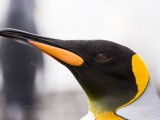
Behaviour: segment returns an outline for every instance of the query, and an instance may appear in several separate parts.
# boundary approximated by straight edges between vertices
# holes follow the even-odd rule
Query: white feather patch
[[[89,111],[88,114],[81,118],[80,120],[95,120],[95,118],[92,112]]]

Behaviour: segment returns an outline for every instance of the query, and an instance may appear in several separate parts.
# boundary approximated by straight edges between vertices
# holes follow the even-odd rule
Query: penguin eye
[[[102,63],[106,62],[110,60],[110,56],[109,58],[106,54],[101,53],[97,55],[95,59],[97,62]]]

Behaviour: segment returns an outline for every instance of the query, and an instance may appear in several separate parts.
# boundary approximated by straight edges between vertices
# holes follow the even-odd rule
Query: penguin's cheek
[[[69,65],[74,66],[81,66],[84,62],[84,61],[81,57],[74,53],[70,51],[60,48],[49,45],[43,43],[37,42],[30,40],[28,42],[35,47],[46,53],[51,56]]]

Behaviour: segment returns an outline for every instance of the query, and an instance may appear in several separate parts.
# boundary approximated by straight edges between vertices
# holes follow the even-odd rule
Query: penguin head
[[[21,31],[10,29],[0,30],[0,35],[3,36],[15,39],[33,46],[46,53],[57,60],[68,68],[73,74],[80,84],[87,95],[89,100],[89,106],[90,110],[98,120],[99,114],[107,112],[108,113],[114,113],[118,109],[124,107],[133,102],[144,92],[149,80],[149,76],[148,71],[144,63],[138,55],[134,52],[128,48],[124,46],[110,41],[104,40],[61,40],[43,37],[39,36],[29,33]]]

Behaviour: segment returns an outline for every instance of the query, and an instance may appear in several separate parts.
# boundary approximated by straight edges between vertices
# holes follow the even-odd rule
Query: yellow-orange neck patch
[[[105,113],[100,113],[96,116],[96,120],[124,120],[124,118],[122,118],[116,115],[115,113],[111,112],[103,112]]]
[[[62,61],[70,65],[75,66],[81,66],[83,63],[84,62],[82,58],[74,53],[64,49],[56,47],[42,43],[37,42],[30,40],[28,42],[42,51]]]
[[[122,108],[130,104],[135,101],[139,96],[140,98],[140,96],[145,90],[148,84],[149,80],[149,74],[148,70],[146,66],[140,57],[136,54],[134,56],[133,54],[132,61],[132,70],[134,74],[136,82],[137,88],[138,88],[138,92],[137,92],[136,96],[127,103],[120,107],[118,109]]]

